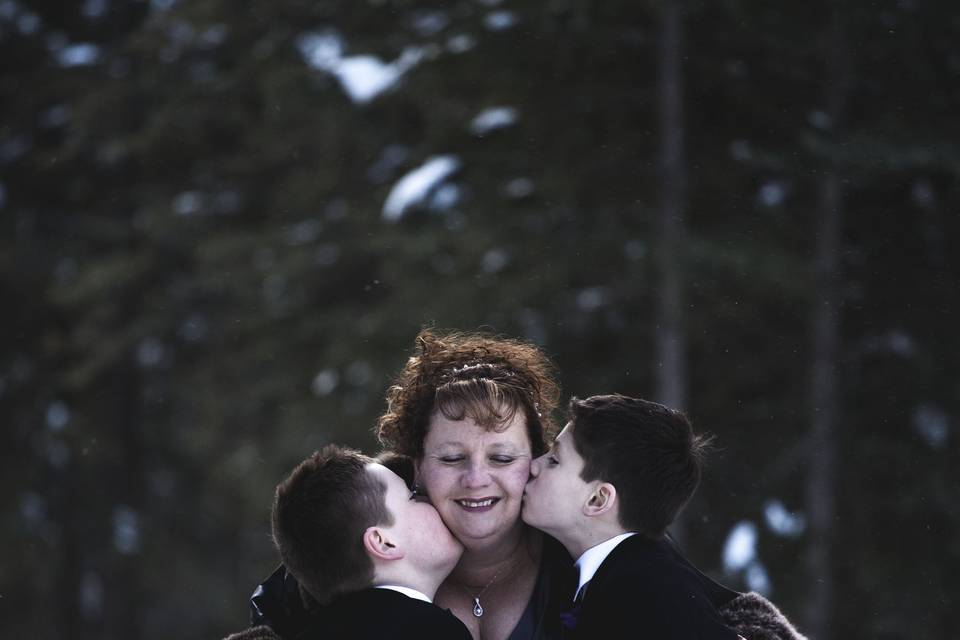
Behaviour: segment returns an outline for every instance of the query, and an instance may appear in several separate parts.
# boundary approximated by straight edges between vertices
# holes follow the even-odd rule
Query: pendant
[[[473,611],[474,616],[478,618],[482,616],[484,611],[480,603],[479,598],[475,598],[475,605]]]

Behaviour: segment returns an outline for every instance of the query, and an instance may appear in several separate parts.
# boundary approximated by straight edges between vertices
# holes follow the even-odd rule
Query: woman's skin
[[[515,627],[531,596],[536,582],[542,545],[540,534],[525,525],[520,518],[524,486],[529,476],[532,454],[523,411],[518,411],[504,429],[486,430],[470,419],[451,421],[438,412],[432,417],[424,444],[424,454],[417,464],[417,483],[427,494],[446,525],[466,549],[459,563],[437,592],[434,604],[451,610],[468,628],[476,640],[505,640]],[[489,584],[479,597],[485,613],[479,619],[473,615],[474,597]]]

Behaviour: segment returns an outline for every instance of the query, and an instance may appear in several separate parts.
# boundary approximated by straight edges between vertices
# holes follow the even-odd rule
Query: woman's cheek
[[[436,501],[442,498],[450,493],[450,487],[457,481],[450,469],[439,468],[433,465],[426,464],[421,467],[421,473],[420,482],[424,490],[436,507]]]
[[[530,474],[530,463],[528,459],[527,461],[513,465],[509,469],[506,479],[510,495],[515,498],[521,498],[525,486]]]

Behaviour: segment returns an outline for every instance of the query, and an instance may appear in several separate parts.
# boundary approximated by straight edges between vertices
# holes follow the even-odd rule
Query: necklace
[[[480,602],[480,598],[498,578],[504,567],[500,567],[494,575],[492,579],[473,597],[475,604],[473,610],[473,615],[479,619],[484,614],[484,610]],[[466,586],[463,587],[466,591]]]
[[[505,568],[510,567],[510,571],[505,574],[505,578],[514,574],[523,563],[522,558],[520,562],[509,562],[498,569],[491,580],[474,596],[471,596],[474,602],[473,615],[477,618],[483,617],[484,609],[480,601],[481,596],[496,582]],[[457,583],[468,595],[471,594],[470,588],[464,584]],[[524,542],[522,537],[518,544],[514,552],[509,555],[513,556],[516,551]]]

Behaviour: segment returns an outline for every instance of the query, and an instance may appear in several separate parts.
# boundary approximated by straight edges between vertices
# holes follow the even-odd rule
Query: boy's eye
[[[555,466],[559,464],[559,461],[555,456],[552,455],[548,456],[547,461],[550,466]]]

